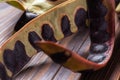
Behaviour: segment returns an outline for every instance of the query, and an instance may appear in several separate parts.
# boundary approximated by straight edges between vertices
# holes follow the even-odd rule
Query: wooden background
[[[62,66],[55,63],[47,56],[42,52],[41,52],[34,56],[31,60],[26,66],[29,66],[29,68],[28,68],[17,75],[14,79],[15,80],[120,80],[120,39],[119,35],[118,37],[116,36],[116,41],[112,57],[111,59],[105,68],[103,68],[100,70],[94,72],[90,72],[83,74],[79,73],[75,73],[63,67]],[[67,47],[72,50],[78,52],[79,54],[84,52],[84,53],[88,51],[90,45],[89,32],[88,28],[84,28],[84,30],[80,31],[76,34],[71,37],[69,37],[61,41],[60,43],[63,44],[67,42]],[[116,33],[118,34],[120,30],[119,27],[119,22],[116,17]],[[10,12],[6,11],[6,13],[12,14]],[[0,23],[1,25],[1,21]],[[82,53],[81,55],[83,55]]]

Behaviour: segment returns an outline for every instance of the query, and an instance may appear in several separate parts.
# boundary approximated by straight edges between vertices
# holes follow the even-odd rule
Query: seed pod
[[[55,43],[58,39],[58,41],[64,38],[63,33],[61,30],[60,21],[63,14],[67,15],[69,19],[71,28],[71,32],[75,32],[79,31],[76,29],[78,29],[75,23],[74,16],[75,15],[78,8],[83,8],[86,10],[87,10],[86,5],[86,0],[66,0],[68,1],[64,1],[64,3],[53,8],[31,21],[26,25],[19,31],[8,40],[2,47],[0,52],[0,56],[2,57],[3,55],[4,50],[8,49],[12,50],[14,45],[15,45],[13,52],[15,53],[16,61],[20,63],[18,67],[19,70],[15,70],[18,71],[26,64],[28,60],[21,60],[25,58],[29,59],[28,56],[28,54],[31,58],[34,55],[36,50],[34,49],[35,47],[31,48],[31,43],[32,41],[34,44],[34,39],[32,38],[38,39],[38,37],[36,37],[30,36],[33,35],[37,36],[36,35],[37,32],[44,40],[35,42],[36,47],[37,46],[42,50],[51,58],[55,61],[61,64],[65,67],[71,70],[76,72],[86,70],[97,70],[105,66],[109,60],[113,50],[115,35],[115,23],[114,17],[115,19],[114,6],[114,0],[99,0],[101,4],[97,6],[94,3],[95,7],[95,10],[100,9],[99,13],[92,11],[92,7],[91,9],[88,7],[88,13],[90,17],[89,18],[95,19],[95,17],[91,14],[94,13],[96,17],[96,20],[102,16],[102,18],[104,18],[107,23],[108,27],[108,29],[104,31],[100,30],[97,28],[96,29],[92,34],[90,30],[91,41],[92,45],[94,43],[99,43],[104,44],[102,43],[107,43],[109,48],[106,52],[109,52],[106,54],[110,55],[110,56],[102,55],[104,56],[98,55],[92,56],[90,59],[84,58],[76,53],[76,52],[70,50],[66,47],[67,45],[66,43],[64,44],[65,46],[63,46],[57,43]],[[5,71],[9,71],[8,73],[10,76],[12,72],[7,68],[5,67],[7,70]],[[93,51],[103,52],[103,49],[97,50],[96,49]],[[36,32],[35,34],[34,33],[29,35],[29,34],[31,31],[35,31]],[[87,0],[90,1],[99,1],[97,0]],[[59,57],[60,56],[59,60],[55,60]],[[3,62],[2,58],[1,59],[0,57],[1,62]],[[101,62],[101,64],[97,63],[95,62]],[[106,7],[107,9],[107,15],[106,12]],[[86,39],[87,33],[84,40]],[[89,13],[89,12],[91,10],[91,13]],[[98,27],[100,28],[102,26]],[[99,35],[100,37],[100,38],[98,37]],[[90,53],[89,57],[91,55]],[[103,7],[103,11],[102,9]],[[109,39],[108,37],[109,35]],[[27,54],[26,52],[27,50]],[[17,54],[18,52],[18,56]],[[61,62],[60,60],[61,58]],[[23,65],[22,63],[23,61]]]

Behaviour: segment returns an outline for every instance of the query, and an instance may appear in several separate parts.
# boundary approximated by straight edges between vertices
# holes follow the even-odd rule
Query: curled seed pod
[[[70,29],[70,22],[67,16],[63,16],[61,20],[61,28],[64,35],[66,37],[72,34],[71,30]]]
[[[93,62],[99,63],[103,61],[106,57],[104,54],[90,54],[87,59]]]
[[[92,44],[90,48],[90,52],[93,53],[103,53],[108,50],[108,46],[105,44]]]
[[[19,20],[16,24],[16,25],[14,29],[16,31],[18,31],[20,29],[27,23],[34,18],[38,16],[37,15],[31,12],[27,11],[25,11]]]

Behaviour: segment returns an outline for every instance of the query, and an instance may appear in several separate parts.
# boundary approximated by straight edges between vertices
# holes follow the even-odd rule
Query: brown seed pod
[[[39,51],[44,51],[51,59],[57,63],[61,64],[65,67],[68,68],[73,71],[78,72],[82,72],[90,70],[97,70],[105,66],[109,60],[111,56],[114,44],[115,30],[115,23],[114,16],[115,18],[114,7],[114,0],[98,0],[101,2],[97,2],[98,5],[91,6],[92,3],[86,2],[86,0],[71,0],[63,1],[59,3],[60,0],[56,1],[53,1],[49,3],[49,4],[55,6],[48,9],[43,13],[29,22],[21,29],[12,36],[0,49],[0,60],[2,64],[4,64],[6,70],[8,75],[11,77],[15,74],[19,72],[25,66],[32,56],[36,54]],[[59,41],[70,35],[79,31],[85,30],[82,28],[89,24],[86,24],[88,20],[87,18],[89,18],[90,24],[90,33],[91,43],[91,48],[92,50],[94,46],[92,46],[93,44],[102,45],[100,44],[105,44],[106,45],[101,47],[105,47],[107,46],[106,50],[104,50],[99,46],[100,49],[95,48],[94,52],[95,51],[100,55],[94,54],[94,55],[90,53],[87,58],[85,58],[73,51],[68,49],[69,48],[55,42]],[[106,40],[106,36],[102,39],[101,37],[99,42],[95,40],[99,40],[97,36],[94,36],[91,34],[102,31],[110,35],[109,36]],[[97,26],[98,25],[93,22],[98,22],[101,16],[104,22],[100,22],[98,26],[99,26],[97,29],[95,26]],[[16,70],[12,68],[17,61],[18,66],[17,64],[18,69]],[[99,13],[94,11],[94,9],[92,10],[90,9],[94,8],[95,6],[95,10],[99,10]],[[96,3],[96,0],[92,0],[92,2]],[[54,5],[54,2],[60,4]],[[4,59],[9,56],[8,60]],[[95,27],[96,29],[93,30],[93,27]],[[17,52],[20,55],[16,55]],[[9,61],[9,58],[11,58],[11,61]],[[98,58],[100,59],[96,59],[96,57]],[[24,62],[24,64],[20,63]],[[7,54],[10,53],[11,55]],[[94,15],[91,14],[94,13]],[[99,35],[98,33],[96,34]],[[8,65],[11,64],[10,66]]]

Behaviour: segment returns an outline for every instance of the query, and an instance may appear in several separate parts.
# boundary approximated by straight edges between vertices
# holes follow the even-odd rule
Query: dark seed
[[[6,70],[3,64],[1,62],[0,65],[0,80],[12,80],[7,74]]]
[[[108,32],[104,31],[96,31],[98,32],[91,33],[91,41],[94,43],[102,43],[107,42],[110,38],[110,36]]]
[[[27,62],[30,60],[30,56],[29,58],[26,53],[24,44],[20,41],[18,41],[15,43],[14,52],[16,60],[16,68],[15,73],[17,73],[21,68],[22,70],[23,66],[26,66],[24,65],[28,63]]]
[[[87,12],[82,8],[81,8],[79,9],[78,9],[75,15],[75,19],[73,20],[75,20],[75,24],[76,24],[79,30],[80,30],[80,27],[82,27],[86,25]]]
[[[70,29],[70,22],[67,16],[63,16],[63,17],[61,21],[61,26],[62,32],[63,32],[65,37],[66,37],[72,34],[72,33]]]
[[[108,46],[105,44],[92,44],[90,48],[90,52],[93,53],[103,53],[107,51],[108,50]]]
[[[67,52],[58,52],[60,53],[55,53],[51,55],[50,56],[53,61],[60,64],[64,63],[68,60],[71,55],[72,54],[68,54]]]
[[[18,31],[20,29],[27,23],[34,18],[38,16],[37,15],[31,12],[27,11],[25,11],[17,23],[15,27],[15,31]]]
[[[89,13],[89,17],[92,18],[96,18],[105,17],[106,13],[107,13],[107,9],[103,4],[102,2],[98,0],[98,2],[94,0],[95,1],[91,0],[87,0],[88,4],[88,7],[89,11],[88,9]]]
[[[38,34],[34,31],[30,32],[29,33],[28,38],[30,43],[38,52],[42,50],[41,49],[37,47],[34,43],[37,41],[41,41],[41,39]]]
[[[90,29],[92,32],[101,31],[107,31],[108,24],[107,23],[104,18],[97,18],[95,19],[90,19]]]
[[[106,57],[104,54],[90,54],[87,59],[94,62],[98,63],[103,61]]]
[[[16,62],[15,55],[12,50],[6,49],[4,52],[3,56],[5,65],[6,65],[9,70],[14,74],[16,65]]]
[[[44,24],[42,27],[42,33],[41,34],[44,39],[44,40],[48,41],[52,41],[56,42],[56,40],[54,36],[53,30],[52,29],[48,24]]]

